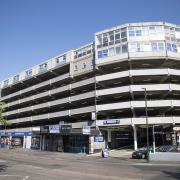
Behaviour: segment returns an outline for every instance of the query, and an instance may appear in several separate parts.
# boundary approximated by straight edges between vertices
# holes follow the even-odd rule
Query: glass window
[[[174,27],[170,27],[170,31],[173,32],[174,32],[175,28]]]
[[[116,50],[116,54],[121,54],[121,46],[118,46],[114,49]]]
[[[102,34],[100,35],[98,35],[97,38],[97,45],[102,45]]]
[[[74,57],[76,60],[77,56],[77,52],[74,52]]]
[[[76,65],[73,67],[75,68],[74,71],[78,71],[78,66]]]
[[[152,51],[151,44],[146,42],[146,43],[143,44],[143,48],[144,52],[147,52]]]
[[[170,41],[170,37],[169,36],[165,36],[165,39],[168,41]]]
[[[156,33],[158,34],[162,34],[163,32],[163,27],[161,26],[156,26]]]
[[[127,44],[123,44],[122,47],[122,53],[126,53],[128,51],[127,46]]]
[[[156,26],[150,26],[149,29],[149,35],[155,35],[156,34],[155,27]]]
[[[164,43],[158,43],[158,50],[160,51],[164,51]]]
[[[82,56],[85,56],[86,54],[86,48],[82,49]]]
[[[108,56],[108,49],[106,49],[102,51],[102,56],[103,58]]]
[[[39,65],[39,71],[41,72],[47,70],[47,63],[42,63],[44,64]]]
[[[19,81],[19,75],[17,75],[13,77],[13,82],[15,82]]]
[[[86,63],[84,61],[83,65],[83,69],[87,68],[86,67]]]
[[[25,76],[28,77],[32,76],[32,69],[29,69],[31,70],[27,70],[25,73]]]
[[[103,36],[103,47],[109,46],[108,45],[108,38],[107,33],[104,33]]]
[[[132,52],[136,52],[137,50],[137,44],[135,43],[130,43],[129,46],[129,51]]]
[[[144,36],[148,36],[149,34],[149,27],[142,27],[142,35]]]
[[[155,26],[151,26],[150,25],[149,30],[155,30]]]
[[[134,30],[129,30],[129,37],[134,37],[135,35],[135,34]]]
[[[114,31],[110,31],[112,32],[109,32],[109,37],[110,41],[114,41]]]
[[[173,52],[177,52],[177,48],[176,44],[172,44],[172,50]]]
[[[175,36],[171,36],[171,41],[176,41],[176,40]]]
[[[139,43],[137,43],[137,52],[140,52],[141,51],[141,47]]]
[[[115,40],[119,40],[120,38],[120,34],[115,34]]]
[[[140,30],[136,30],[136,36],[142,36],[142,31]]]
[[[114,56],[115,55],[115,51],[114,48],[109,48],[109,56]]]
[[[180,32],[180,28],[178,28],[174,29],[178,32]]]
[[[121,38],[126,38],[127,36],[127,35],[126,31],[122,32],[121,33]]]
[[[180,43],[180,39],[176,38],[176,40],[179,44]]]
[[[101,58],[102,58],[102,51],[98,51],[98,59]]]
[[[169,43],[166,44],[167,51],[171,51],[171,44]]]
[[[158,51],[157,44],[158,43],[151,43],[152,51]]]
[[[62,55],[64,56],[61,56],[56,59],[56,63],[59,64],[64,64],[66,61],[66,55]]]
[[[91,46],[93,45],[89,46],[86,48],[87,52],[87,54],[90,54],[93,50],[93,46]]]
[[[121,43],[120,42],[120,30],[116,30],[115,33],[115,44]]]
[[[81,57],[82,55],[82,50],[78,50],[77,53],[77,57]]]
[[[164,26],[165,31],[166,30],[169,30],[169,26]]]

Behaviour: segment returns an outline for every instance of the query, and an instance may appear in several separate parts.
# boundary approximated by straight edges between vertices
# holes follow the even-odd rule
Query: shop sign
[[[67,135],[71,133],[72,125],[64,124],[62,125],[60,125],[60,133],[64,135]]]
[[[40,128],[40,132],[43,133],[49,133],[49,126],[41,126]]]
[[[83,126],[82,129],[82,134],[87,135],[89,135],[91,132],[91,127],[89,126]]]
[[[107,120],[103,121],[103,124],[106,125],[116,124],[120,124],[120,120],[113,119],[111,120]]]
[[[98,135],[94,136],[94,142],[104,142],[104,136],[102,135]]]
[[[55,134],[56,133],[60,133],[60,129],[59,124],[57,125],[49,125],[49,133]]]
[[[180,131],[180,127],[176,127],[178,126],[172,128],[174,129],[172,130],[176,131]]]
[[[32,134],[32,132],[0,132],[0,136],[31,136]]]

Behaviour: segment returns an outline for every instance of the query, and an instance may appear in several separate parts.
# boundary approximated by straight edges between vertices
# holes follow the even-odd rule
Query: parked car
[[[132,154],[132,158],[135,159],[147,159],[147,149],[139,149],[141,150],[134,151]]]

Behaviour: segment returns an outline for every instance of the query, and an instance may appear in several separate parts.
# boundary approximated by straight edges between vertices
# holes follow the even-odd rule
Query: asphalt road
[[[170,163],[162,164],[148,164],[142,160],[133,160],[126,157],[116,158],[87,157],[87,156],[80,154],[75,154],[48,152],[43,152],[27,150],[14,149],[12,150],[0,150],[0,180],[72,180],[126,180],[132,180],[149,179],[154,180],[161,179],[165,180],[174,179],[180,180],[180,164],[174,164]]]

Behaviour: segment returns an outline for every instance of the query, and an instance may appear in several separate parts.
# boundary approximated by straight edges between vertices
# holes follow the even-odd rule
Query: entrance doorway
[[[65,135],[64,134],[63,139],[64,152],[79,153],[89,153],[89,136],[85,135]]]

